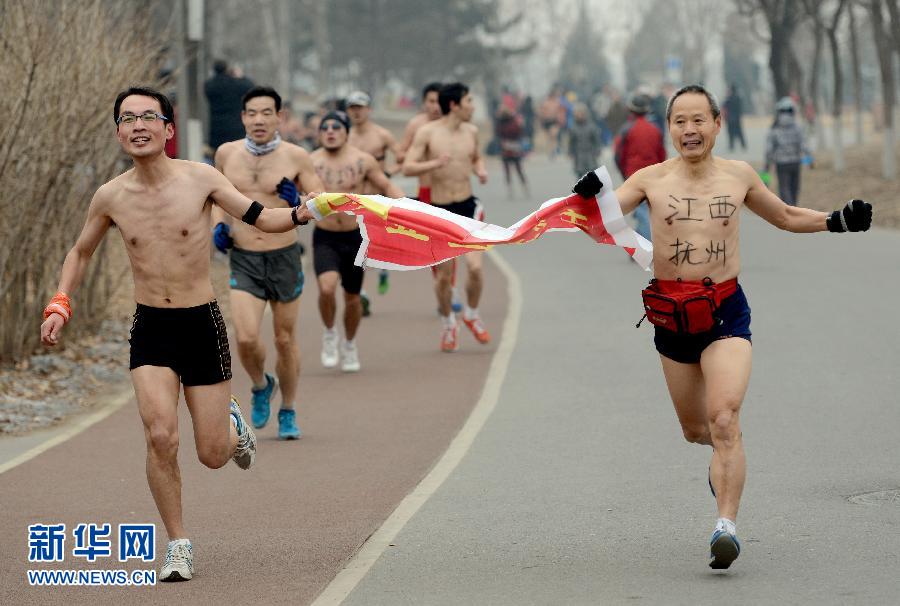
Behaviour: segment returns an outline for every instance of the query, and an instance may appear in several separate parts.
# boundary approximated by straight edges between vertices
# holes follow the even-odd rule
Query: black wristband
[[[297,217],[297,211],[301,206],[294,206],[291,212],[291,218],[294,225],[298,226],[302,226],[308,224],[310,220],[303,221],[299,221]]]
[[[242,221],[250,225],[254,225],[259,216],[264,208],[264,206],[257,201],[253,201],[251,205],[242,217]]]

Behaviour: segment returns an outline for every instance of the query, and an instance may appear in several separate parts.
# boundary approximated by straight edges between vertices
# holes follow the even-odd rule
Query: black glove
[[[591,171],[582,176],[575,185],[572,190],[575,193],[585,198],[589,198],[597,196],[602,188],[602,183],[594,171]]]
[[[872,205],[859,199],[854,199],[847,203],[845,207],[841,210],[836,210],[825,220],[829,231],[837,233],[866,231],[870,228],[872,219]]]

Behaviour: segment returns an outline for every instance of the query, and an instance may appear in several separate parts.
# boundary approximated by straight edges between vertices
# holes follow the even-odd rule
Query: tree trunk
[[[870,0],[869,6],[876,48],[878,56],[882,83],[882,98],[884,107],[883,150],[883,177],[888,180],[896,179],[896,161],[894,145],[894,116],[895,94],[895,81],[893,67],[893,50],[889,33],[885,31],[881,0]]]
[[[809,103],[812,108],[812,119],[816,142],[815,149],[820,150],[827,149],[827,142],[825,136],[823,123],[820,116],[820,77],[822,52],[824,33],[824,28],[819,19],[815,19],[814,24],[814,51],[808,90],[809,98]]]
[[[790,94],[790,86],[789,82],[788,69],[790,50],[790,32],[786,32],[783,28],[776,24],[771,23],[771,36],[769,66],[771,71],[775,90],[775,97],[780,98]]]
[[[863,123],[863,107],[862,84],[861,65],[859,53],[859,45],[854,7],[852,3],[848,6],[849,16],[849,32],[850,36],[855,110],[855,139],[857,144],[860,145],[864,142]]]
[[[844,172],[845,165],[842,136],[843,127],[842,122],[842,100],[843,78],[838,45],[836,21],[835,26],[829,29],[828,36],[832,59],[833,83],[833,104],[832,108],[833,128],[833,168],[836,173]]]

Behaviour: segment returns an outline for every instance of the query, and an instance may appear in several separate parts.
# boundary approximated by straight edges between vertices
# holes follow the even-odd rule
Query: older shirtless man
[[[131,331],[130,371],[147,444],[147,481],[170,539],[160,581],[189,580],[193,572],[192,548],[183,524],[180,474],[177,458],[179,440],[177,409],[181,385],[191,414],[198,458],[206,466],[219,469],[231,458],[243,469],[249,468],[255,459],[256,439],[230,392],[230,357],[226,328],[215,300],[209,274],[210,252],[209,228],[212,203],[266,232],[288,232],[311,216],[306,208],[270,209],[244,196],[220,173],[206,164],[170,159],[164,153],[165,142],[174,136],[172,104],[164,95],[152,89],[133,87],[119,94],[114,105],[115,134],[124,151],[133,159],[134,167],[99,188],[92,199],[83,230],[64,260],[57,293],[45,310],[40,334],[44,345],[57,345],[63,327],[72,317],[71,296],[82,281],[93,253],[110,227],[116,225],[130,257],[137,306]]]
[[[224,212],[218,209],[213,212],[217,222],[214,232],[214,242],[223,253],[232,245],[230,287],[231,308],[241,363],[253,382],[251,422],[258,430],[266,425],[270,416],[270,399],[280,385],[283,402],[278,413],[278,438],[283,439],[298,439],[302,433],[296,423],[295,407],[300,369],[300,351],[294,334],[304,282],[300,246],[295,231],[271,234],[241,222],[235,223],[232,231]],[[299,204],[298,184],[303,191],[322,191],[322,184],[315,172],[308,152],[294,144],[282,141],[278,128],[283,116],[282,99],[274,89],[267,87],[254,87],[243,96],[241,117],[247,134],[244,139],[223,144],[217,150],[215,156],[216,167],[245,195],[273,208],[293,207]],[[265,371],[265,348],[260,337],[260,329],[267,302],[271,306],[276,352],[275,377]]]
[[[406,176],[431,175],[431,203],[459,215],[473,218],[481,212],[478,200],[473,196],[470,176],[474,174],[482,184],[487,182],[487,174],[479,148],[477,127],[470,122],[475,107],[468,89],[462,82],[443,85],[439,93],[439,104],[443,116],[439,119],[422,125],[416,133],[403,165],[403,171]],[[478,306],[483,288],[482,267],[483,251],[466,252],[465,259],[468,271],[466,287],[467,304],[463,311],[463,320],[480,344],[486,344],[491,339],[479,315]],[[447,262],[437,265],[435,289],[443,325],[440,346],[445,353],[458,350],[458,324],[451,306],[453,263]]]
[[[744,206],[780,229],[798,233],[864,231],[871,225],[871,205],[856,199],[832,214],[787,205],[767,189],[755,171],[746,162],[721,159],[712,154],[721,125],[720,109],[714,97],[701,86],[691,85],[676,91],[669,101],[665,116],[677,157],[636,171],[616,192],[624,214],[633,211],[645,198],[649,202],[654,251],[654,278],[644,296],[648,319],[655,324],[655,340],[668,388],[686,440],[713,447],[709,485],[716,499],[719,515],[711,540],[710,566],[715,569],[727,569],[741,551],[734,526],[745,479],[745,461],[739,417],[751,370],[750,307],[737,279],[740,269],[739,232],[741,210]],[[673,314],[667,305],[674,299],[685,312]],[[591,173],[576,185],[576,192],[591,180]],[[704,298],[684,306],[685,298]]]
[[[329,369],[337,366],[340,357],[343,372],[356,372],[361,369],[355,339],[362,314],[360,295],[364,276],[363,269],[353,263],[363,240],[355,217],[342,213],[336,213],[319,222],[313,234],[314,265],[319,288],[319,311],[325,327],[321,357],[322,365]],[[403,197],[404,192],[387,178],[372,155],[348,144],[348,137],[351,126],[349,118],[344,112],[333,111],[324,115],[320,124],[320,148],[311,154],[314,167],[328,192],[361,193],[363,182],[367,180],[382,193],[393,198]],[[336,293],[339,280],[344,292],[344,321],[345,337],[341,342],[335,324],[337,304]]]

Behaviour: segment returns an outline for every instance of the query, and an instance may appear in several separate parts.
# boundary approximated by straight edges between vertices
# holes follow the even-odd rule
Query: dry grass
[[[0,115],[4,116],[0,128],[0,255],[0,363],[21,360],[29,354],[38,342],[41,310],[55,289],[62,260],[78,235],[94,190],[126,167],[113,134],[112,103],[118,91],[134,83],[154,81],[165,40],[154,39],[152,30],[127,26],[143,20],[135,4],[113,0],[0,0],[0,40],[4,55],[0,67]],[[72,328],[82,331],[91,330],[105,317],[108,303],[124,274],[124,267],[111,262],[106,241],[97,250],[88,273],[74,300],[79,320]]]
[[[873,204],[873,224],[900,230],[900,180],[887,181],[881,177],[882,163],[882,145],[877,139],[863,145],[850,147],[845,151],[846,169],[842,174],[834,173],[830,154],[820,154],[817,159],[816,169],[805,169],[801,183],[800,205],[826,211],[838,209],[848,200],[855,198],[863,199]],[[900,145],[896,156],[900,158]]]

